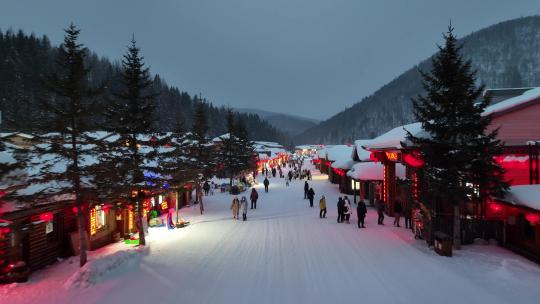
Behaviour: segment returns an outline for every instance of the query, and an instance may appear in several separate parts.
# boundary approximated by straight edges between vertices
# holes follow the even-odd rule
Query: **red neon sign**
[[[397,162],[399,158],[399,153],[397,152],[385,152],[385,154],[388,160],[392,161]]]

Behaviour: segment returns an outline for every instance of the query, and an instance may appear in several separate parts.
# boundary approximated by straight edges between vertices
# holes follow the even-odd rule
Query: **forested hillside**
[[[16,32],[8,31],[4,32],[0,31],[0,109],[2,113],[2,131],[15,130],[29,131],[37,127],[36,121],[41,118],[40,99],[50,98],[49,94],[44,85],[44,80],[53,68],[57,52],[57,48],[51,44],[46,36],[40,37],[33,35],[28,35],[21,31]],[[153,90],[160,94],[157,98],[157,110],[156,131],[169,131],[181,125],[186,129],[191,128],[193,111],[197,102],[204,102],[207,106],[210,126],[209,135],[216,136],[225,133],[225,118],[226,109],[222,107],[217,107],[203,98],[192,95],[168,84],[158,75],[153,75]],[[105,89],[98,102],[106,103],[120,84],[119,64],[102,57],[89,50],[87,58],[87,65],[90,70],[89,80],[91,84],[97,86],[104,84]],[[279,131],[256,115],[241,113],[237,113],[238,117],[244,121],[253,140],[267,140],[276,141],[286,144],[291,144],[288,136]],[[102,118],[98,112],[94,118],[95,127],[99,129],[99,124]]]
[[[462,51],[466,58],[471,59],[473,68],[477,70],[479,84],[485,84],[487,88],[519,87],[540,86],[540,16],[533,16],[503,22],[471,34],[460,40],[464,45]],[[430,71],[431,59],[427,59],[399,76],[373,94],[364,98],[359,102],[296,137],[295,143],[340,143],[360,138],[371,138],[385,132],[394,127],[413,121],[411,98],[423,93],[420,71]],[[433,41],[434,45],[442,41]]]

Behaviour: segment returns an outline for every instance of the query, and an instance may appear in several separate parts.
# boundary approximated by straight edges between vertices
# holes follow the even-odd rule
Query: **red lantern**
[[[532,225],[534,225],[540,221],[540,215],[539,215],[535,213],[527,213],[525,216],[526,220]]]
[[[49,222],[52,221],[54,216],[52,212],[45,212],[41,214],[40,213],[39,218],[40,220],[45,222]]]
[[[405,154],[403,157],[404,162],[408,165],[415,168],[419,168],[424,166],[424,161],[419,155],[409,154]]]
[[[370,155],[370,160],[374,162],[379,162],[379,158],[376,152],[371,152]]]
[[[492,204],[489,204],[490,211],[492,211],[494,213],[498,213],[502,211],[503,210],[503,206],[499,204],[495,203],[490,203]]]

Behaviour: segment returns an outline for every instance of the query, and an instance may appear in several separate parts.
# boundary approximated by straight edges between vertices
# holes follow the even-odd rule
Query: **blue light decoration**
[[[160,178],[160,174],[154,172],[148,171],[144,171],[143,173],[146,183],[147,186],[154,187],[157,185],[154,181],[156,179]]]

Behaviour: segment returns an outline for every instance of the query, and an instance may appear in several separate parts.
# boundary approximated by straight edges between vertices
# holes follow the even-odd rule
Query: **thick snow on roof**
[[[363,140],[356,140],[354,143],[355,147],[355,151],[352,153],[356,152],[357,156],[358,157],[360,161],[369,161],[370,159],[371,152],[363,148],[365,146],[369,145],[371,142],[371,140],[361,139]]]
[[[534,209],[540,211],[540,185],[537,184],[533,185],[524,185],[512,186],[506,196],[504,200],[517,206],[522,206]]]
[[[356,180],[384,180],[384,165],[378,162],[361,162],[356,164],[355,164],[349,172],[347,172],[347,175]],[[405,172],[406,170],[404,165],[397,163],[396,166],[396,174],[397,178],[401,179],[405,179]]]
[[[373,139],[372,139],[370,143],[366,145],[366,149],[398,149],[402,148],[402,142],[405,142],[407,137],[407,131],[409,131],[412,135],[417,136],[424,131],[420,122],[414,123],[397,127]]]
[[[540,99],[540,86],[527,91],[521,95],[511,98],[490,106],[485,109],[483,115],[487,115],[494,114],[499,112],[504,111],[536,99]]]
[[[326,156],[326,152],[328,147],[326,147],[319,149],[317,152],[317,156],[320,158],[325,158]]]
[[[228,139],[230,136],[230,134],[228,133],[221,135],[211,140],[214,142],[220,142],[224,140],[224,139]]]
[[[326,151],[327,159],[330,161],[347,160],[351,160],[352,158],[352,152],[353,148],[352,146],[344,145],[335,145],[327,147]]]
[[[356,162],[351,159],[340,159],[331,164],[333,168],[348,170],[351,169]]]

